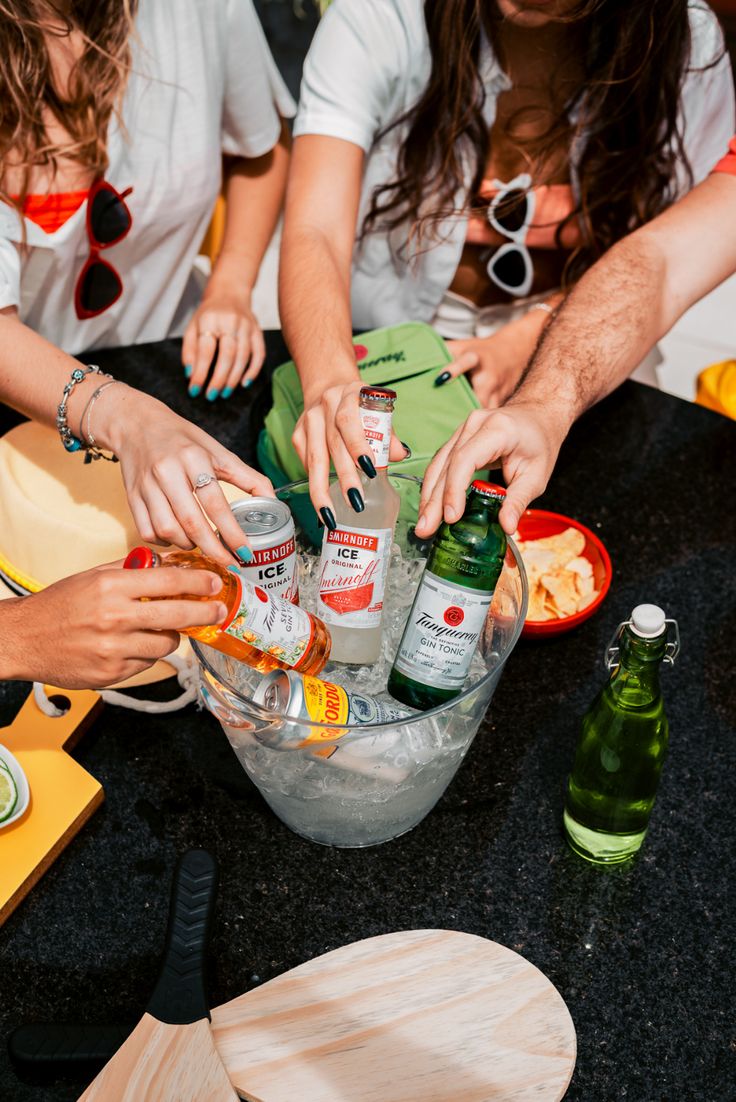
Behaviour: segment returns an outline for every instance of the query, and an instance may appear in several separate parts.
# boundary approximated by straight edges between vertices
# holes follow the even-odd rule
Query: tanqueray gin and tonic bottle
[[[594,864],[616,864],[631,858],[643,844],[668,746],[668,727],[659,680],[662,662],[673,662],[680,648],[676,622],[667,620],[661,607],[644,603],[633,610],[630,620],[619,626],[607,653],[607,665],[614,670],[583,719],[565,802],[564,827],[571,849]],[[667,641],[667,623],[674,624],[675,642]]]
[[[506,552],[507,539],[497,519],[506,491],[489,483],[477,479],[471,486],[463,516],[453,524],[442,523],[431,549],[388,682],[388,691],[394,698],[411,707],[426,711],[460,694],[469,670],[471,661],[484,627]]]
[[[400,496],[387,478],[395,392],[386,388],[363,386],[360,392],[360,414],[376,473],[373,478],[361,473],[361,489],[365,508],[358,514],[345,501],[339,484],[336,480],[329,490],[337,526],[335,531],[325,530],[319,568],[318,615],[329,627],[332,643],[331,659],[348,664],[365,664],[375,662],[380,655],[384,593],[394,531],[400,507]]]

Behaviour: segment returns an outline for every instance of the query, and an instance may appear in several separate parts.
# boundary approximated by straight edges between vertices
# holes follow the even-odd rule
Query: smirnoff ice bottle
[[[345,502],[338,481],[331,486],[330,495],[337,525],[334,531],[325,530],[321,556],[317,614],[329,627],[332,643],[331,659],[350,664],[374,663],[380,652],[384,592],[394,530],[400,506],[400,496],[388,480],[388,461],[395,394],[391,389],[365,386],[360,390],[360,414],[376,474],[373,478],[361,473],[361,491],[366,507],[358,514]]]
[[[474,653],[483,631],[495,588],[503,566],[507,542],[497,517],[506,491],[477,479],[472,484],[463,516],[453,524],[442,523],[429,554],[426,567],[414,600],[388,682],[388,691],[396,700],[423,711],[432,708],[460,694]]]

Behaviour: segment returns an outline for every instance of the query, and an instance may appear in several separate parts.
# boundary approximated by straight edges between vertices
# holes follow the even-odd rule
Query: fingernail
[[[369,478],[375,478],[377,473],[372,459],[367,455],[361,455],[358,459],[358,464],[365,475]]]
[[[362,496],[358,490],[354,488],[350,488],[347,492],[347,497],[351,506],[355,512],[359,513],[363,511],[365,506]]]
[[[252,378],[247,378],[243,380],[242,386],[247,389],[251,387],[253,382]]]
[[[457,519],[460,514],[458,512],[454,507],[450,506],[445,508],[444,513],[445,520],[452,523]]]
[[[401,441],[400,442],[405,451],[406,454],[405,459],[411,458],[412,450],[405,442]]]
[[[223,583],[219,577],[213,576],[211,580],[211,592],[214,594],[219,593],[222,588]]]
[[[188,378],[192,375],[193,370],[193,366],[190,364],[185,364],[184,369],[185,377]]]
[[[330,508],[326,507],[321,507],[319,512],[325,525],[329,531],[336,531],[337,526],[334,514]]]
[[[218,602],[216,606],[216,623],[220,623],[226,619],[228,612],[227,606],[223,602]]]
[[[436,377],[434,382],[434,386],[438,387],[445,384],[452,377],[451,372],[445,371]]]
[[[189,394],[192,398],[196,398],[200,394],[201,390],[201,386],[195,384],[191,384],[189,388]]]
[[[223,389],[221,396],[223,399],[227,399],[231,396],[233,392],[233,388],[228,386]]]
[[[419,517],[415,526],[415,528],[423,527],[426,523],[426,519],[425,514],[422,513]]]
[[[249,563],[253,560],[253,553],[251,549],[247,544],[236,548],[236,553],[242,562]]]
[[[212,388],[206,392],[206,396],[207,400],[211,402],[215,401],[219,395],[219,388]]]

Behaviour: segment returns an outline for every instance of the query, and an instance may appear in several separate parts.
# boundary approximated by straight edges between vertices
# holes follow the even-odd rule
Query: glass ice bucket
[[[252,699],[262,674],[203,644],[192,642],[201,670],[201,695],[206,706],[219,720],[242,767],[279,818],[296,833],[318,843],[340,847],[362,847],[385,842],[410,830],[430,812],[453,778],[484,717],[508,657],[519,637],[527,609],[527,581],[518,551],[510,540],[506,559],[466,687],[458,697],[427,712],[415,713],[399,722],[348,727],[313,722],[306,716],[275,713]],[[417,541],[413,531],[418,511],[420,483],[412,477],[390,474],[391,481],[401,495],[402,504],[395,534],[385,600],[382,655],[374,666],[358,667],[329,662],[320,676],[355,691],[379,696],[396,706],[385,694],[385,685],[429,547]],[[316,575],[322,536],[305,481],[283,486],[276,494],[292,508],[301,556],[301,605],[315,609]],[[336,743],[325,743],[325,731],[336,736]]]

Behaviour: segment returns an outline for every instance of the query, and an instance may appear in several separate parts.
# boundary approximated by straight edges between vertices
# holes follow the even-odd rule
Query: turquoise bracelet
[[[57,408],[56,425],[63,445],[67,452],[72,453],[84,449],[85,445],[72,432],[68,425],[67,408],[68,400],[76,385],[84,380],[88,374],[100,373],[100,368],[94,364],[83,368],[79,367],[72,370],[70,380],[64,385],[62,398]]]

